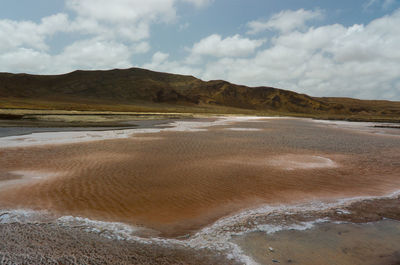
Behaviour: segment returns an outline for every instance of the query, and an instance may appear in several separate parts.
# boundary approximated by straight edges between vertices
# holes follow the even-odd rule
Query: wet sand
[[[363,196],[381,196],[400,189],[400,142],[398,136],[387,134],[377,135],[369,132],[343,129],[304,119],[267,119],[235,122],[229,125],[211,126],[208,130],[186,131],[164,131],[148,134],[142,134],[124,139],[96,141],[71,144],[6,148],[0,149],[0,179],[19,172],[15,177],[30,178],[43,174],[43,178],[3,189],[0,195],[0,208],[25,208],[50,211],[61,216],[66,215],[86,217],[96,220],[121,222],[151,229],[144,236],[179,237],[194,233],[223,217],[263,205],[299,204],[314,201],[330,202],[336,199]],[[228,128],[242,128],[233,130]]]
[[[319,265],[332,265],[336,264],[345,265],[393,265],[400,264],[400,221],[385,220],[380,222],[361,224],[336,224],[326,223],[317,225],[312,228],[304,230],[290,230],[280,231],[273,234],[268,234],[264,232],[255,232],[233,239],[239,244],[243,250],[257,262],[261,264],[296,264]]]

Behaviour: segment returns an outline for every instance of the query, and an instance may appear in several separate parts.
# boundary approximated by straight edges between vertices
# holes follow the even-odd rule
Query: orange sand
[[[4,149],[0,149],[0,180],[12,172],[31,171],[36,175],[43,171],[45,178],[3,189],[0,195],[0,207],[45,209],[64,215],[82,216],[101,220],[125,222],[154,229],[162,236],[180,236],[194,231],[224,216],[246,208],[267,204],[297,203],[307,201],[370,195],[382,195],[400,188],[400,138],[360,133],[321,126],[309,121],[290,119],[250,123],[242,122],[231,126],[256,128],[260,130],[226,130],[226,126],[215,127],[203,132],[163,132],[124,139],[60,145]]]

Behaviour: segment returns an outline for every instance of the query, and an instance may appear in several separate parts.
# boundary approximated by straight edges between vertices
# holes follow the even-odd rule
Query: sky
[[[223,79],[233,83],[251,86],[270,86],[318,96],[352,97],[366,99],[400,100],[400,0],[258,0],[34,0],[0,0],[0,72],[40,74],[62,74],[77,70],[103,70],[121,68],[139,67],[157,71],[189,75],[205,80]]]

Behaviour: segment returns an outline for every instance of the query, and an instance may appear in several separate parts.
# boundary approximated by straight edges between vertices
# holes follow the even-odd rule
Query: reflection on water
[[[0,179],[11,172],[47,172],[46,178],[2,191],[0,195],[0,206],[45,209],[61,214],[88,217],[99,220],[123,222],[143,226],[157,230],[163,236],[181,236],[199,229],[222,217],[243,209],[265,204],[295,203],[358,196],[381,195],[400,189],[400,164],[400,142],[398,136],[378,135],[332,127],[301,119],[272,119],[258,122],[241,121],[234,124],[212,127],[208,130],[190,131],[167,131],[137,136],[131,138],[62,145],[0,149]],[[230,126],[236,130],[227,130]]]

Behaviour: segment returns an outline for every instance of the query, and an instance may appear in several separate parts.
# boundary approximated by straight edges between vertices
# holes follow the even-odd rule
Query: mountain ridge
[[[217,113],[221,112],[250,113],[270,113],[306,116],[325,116],[342,118],[352,116],[356,120],[358,115],[376,119],[400,119],[400,102],[376,100],[361,100],[349,98],[327,97],[314,97],[287,90],[264,86],[252,87],[238,85],[222,80],[203,81],[193,76],[164,73],[138,68],[128,69],[98,70],[85,71],[79,70],[66,74],[56,75],[40,75],[0,73],[0,108],[32,108],[36,107],[48,109],[115,110],[127,111],[141,109],[151,109],[176,108],[195,112],[203,110],[210,113],[214,108]]]

